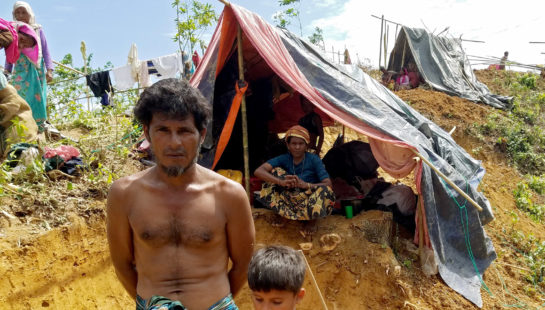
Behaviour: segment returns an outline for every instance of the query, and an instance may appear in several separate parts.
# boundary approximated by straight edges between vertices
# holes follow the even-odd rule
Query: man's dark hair
[[[289,291],[295,294],[302,288],[306,269],[302,256],[295,250],[289,247],[278,245],[271,245],[256,251],[253,256],[249,264],[248,273],[248,283],[251,290],[256,291],[268,292],[272,290]]]
[[[169,78],[157,82],[143,92],[134,108],[134,114],[137,120],[144,125],[149,126],[154,114],[163,114],[174,119],[186,119],[189,115],[193,116],[196,128],[200,131],[207,127],[211,117],[211,106],[202,95],[199,90],[194,88],[186,81],[173,78]]]

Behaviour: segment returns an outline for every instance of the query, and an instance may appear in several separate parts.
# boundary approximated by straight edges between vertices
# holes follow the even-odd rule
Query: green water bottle
[[[351,205],[347,205],[346,207],[345,205],[345,215],[347,219],[351,219],[353,216],[353,207]]]

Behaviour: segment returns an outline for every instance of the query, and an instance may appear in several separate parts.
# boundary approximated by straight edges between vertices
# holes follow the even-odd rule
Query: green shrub
[[[531,218],[536,222],[540,222],[544,219],[545,215],[545,205],[538,205],[533,202],[532,198],[533,196],[527,183],[522,182],[517,184],[517,188],[513,192],[514,197],[517,208],[528,213]]]
[[[527,73],[523,75],[518,77],[518,83],[524,86],[529,89],[533,90],[536,89],[536,77],[535,75],[530,73]]]
[[[540,194],[544,194],[545,192],[545,175],[539,176],[541,177],[531,175],[529,178],[528,186],[537,193]]]

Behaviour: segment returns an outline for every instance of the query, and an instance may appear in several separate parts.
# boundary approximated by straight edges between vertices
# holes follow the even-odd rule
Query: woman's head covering
[[[310,142],[310,136],[308,130],[303,127],[299,125],[296,125],[292,127],[286,132],[285,139],[287,142],[289,137],[295,137],[303,139],[308,145]]]
[[[25,55],[35,64],[38,62],[39,56],[38,38],[34,30],[28,24],[21,22],[10,22],[0,19],[0,29],[7,30],[10,32],[13,38],[11,45],[5,48],[6,55],[6,59],[8,63],[14,64],[20,56],[21,51]],[[25,48],[19,51],[18,40],[18,32],[21,32],[30,36],[37,42],[36,45],[30,48]]]
[[[31,7],[27,2],[23,1],[16,1],[13,7],[12,16],[13,14],[13,20],[16,20],[15,15],[15,10],[20,7],[24,7],[29,15],[30,16],[29,20],[29,24],[34,27],[36,26],[35,16]]]

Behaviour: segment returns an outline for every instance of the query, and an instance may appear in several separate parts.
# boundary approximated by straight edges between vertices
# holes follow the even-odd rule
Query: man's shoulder
[[[110,188],[110,194],[123,194],[129,192],[142,185],[143,181],[146,179],[150,172],[151,168],[150,168],[128,176],[123,177],[113,182]]]
[[[231,199],[234,197],[245,197],[246,193],[244,189],[241,184],[237,182],[215,172],[207,168],[200,166],[201,173],[203,178],[210,182],[209,186],[213,189],[212,190],[217,197],[223,197]]]

